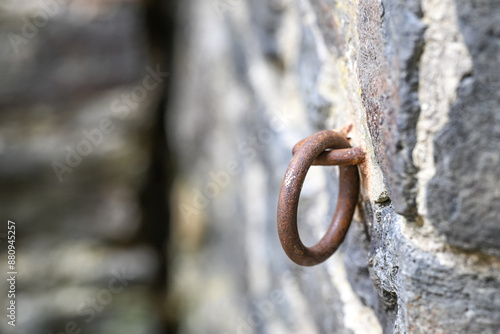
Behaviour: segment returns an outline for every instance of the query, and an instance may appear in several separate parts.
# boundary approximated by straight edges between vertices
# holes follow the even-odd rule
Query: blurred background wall
[[[0,2],[0,204],[3,221],[0,225],[0,304],[7,308],[7,220],[16,222],[17,280],[17,327],[0,322],[0,333],[497,333],[500,329],[500,170],[499,23],[500,7],[495,0],[385,0],[381,1],[307,0],[121,1],[7,0]],[[366,151],[366,161],[360,166],[361,194],[353,222],[342,248],[323,264],[309,268],[295,266],[283,253],[276,230],[276,206],[282,180],[295,143],[319,130],[341,128],[352,124],[349,140]],[[337,167],[311,167],[302,192],[299,213],[299,231],[306,245],[313,245],[324,234],[335,209],[338,192]]]
[[[165,306],[166,264],[165,246],[168,235],[168,156],[164,124],[168,74],[173,66],[168,65],[173,35],[170,5],[152,1],[1,1],[0,22],[0,171],[2,220],[2,237],[1,304],[4,311],[7,306],[7,245],[7,218],[17,225],[17,327],[8,326],[4,313],[0,325],[2,333],[164,333],[172,329]]]

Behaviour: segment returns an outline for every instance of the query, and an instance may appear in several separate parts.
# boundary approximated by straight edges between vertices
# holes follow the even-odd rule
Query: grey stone
[[[437,135],[434,142],[435,148],[434,158],[436,165],[436,174],[429,183],[428,194],[426,200],[429,207],[429,218],[451,243],[469,250],[482,250],[500,257],[500,193],[498,186],[500,179],[499,157],[500,145],[500,117],[498,111],[500,104],[500,61],[498,57],[500,50],[499,33],[494,28],[500,17],[500,6],[496,1],[473,2],[458,0],[456,13],[465,42],[473,59],[473,72],[462,79],[457,94],[457,100],[450,109],[449,121]]]
[[[432,54],[439,33],[461,50],[450,15],[451,1],[434,14],[432,1],[321,1],[273,1],[236,4],[220,20],[206,13],[208,6],[197,0],[187,12],[190,33],[183,40],[208,38],[209,30],[214,44],[188,44],[179,74],[183,83],[171,136],[182,167],[183,181],[175,193],[180,204],[193,203],[193,188],[201,192],[210,181],[210,172],[221,170],[227,161],[236,161],[242,170],[206,206],[177,227],[199,237],[189,238],[186,232],[180,234],[192,247],[179,255],[177,294],[186,294],[189,302],[181,332],[215,333],[227,330],[254,333],[494,333],[498,331],[500,264],[497,257],[473,250],[480,249],[495,254],[498,172],[498,118],[494,112],[499,95],[487,88],[485,73],[496,76],[496,30],[493,20],[495,9],[490,3],[487,20],[479,20],[482,14],[456,1],[459,21],[476,66],[473,73],[463,75],[458,91],[449,77],[461,76],[466,70],[466,60],[451,73],[443,73],[443,93],[435,98],[462,104],[472,94],[479,98],[461,114],[457,108],[436,107],[436,117],[444,122],[441,129],[426,107],[435,102],[420,89],[434,80],[452,59]],[[275,227],[276,203],[282,178],[294,143],[315,131],[343,126],[353,122],[352,143],[367,149],[366,165],[361,166],[362,188],[356,217],[340,251],[322,265],[312,268],[297,268],[282,253]],[[330,168],[311,168],[302,192],[299,213],[299,231],[306,244],[312,244],[322,236],[334,211],[338,194],[336,175]],[[271,126],[281,107],[293,115],[279,131]],[[273,129],[266,145],[257,138],[263,129]],[[283,301],[269,303],[272,292],[282,293]],[[470,21],[482,27],[483,39],[471,28]],[[426,24],[432,24],[433,34],[427,34]],[[416,146],[431,142],[426,151]],[[468,200],[467,204],[456,205],[461,197]],[[187,284],[191,272],[197,277]],[[262,305],[267,305],[269,313],[262,312]],[[194,70],[184,70],[194,63]]]
[[[408,238],[402,230],[406,228],[390,206],[378,206],[374,215],[380,217],[372,232],[372,247],[369,264],[370,275],[381,296],[386,300],[387,304],[397,307],[397,314],[394,328],[394,332],[426,333],[430,332],[479,333],[495,333],[500,327],[497,315],[500,305],[496,302],[500,281],[498,273],[498,259],[473,256],[468,259],[466,255],[454,252],[444,246],[438,252],[428,251],[420,247],[426,239],[418,236]]]
[[[420,108],[418,97],[418,65],[423,46],[424,25],[421,20],[420,1],[385,1],[381,3],[369,1],[361,1],[359,5],[359,17],[358,26],[360,43],[358,72],[362,91],[362,100],[366,111],[368,124],[374,145],[377,159],[381,166],[389,193],[397,212],[411,219],[415,219],[416,211],[415,196],[416,169],[412,160],[412,151],[416,143],[416,129]]]

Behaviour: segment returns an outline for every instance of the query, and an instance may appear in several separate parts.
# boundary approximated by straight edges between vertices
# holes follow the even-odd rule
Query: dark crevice
[[[171,85],[168,77],[162,84],[159,100],[149,134],[151,158],[147,178],[140,196],[142,219],[141,231],[138,236],[139,242],[144,243],[153,248],[158,257],[159,264],[157,275],[151,287],[152,291],[156,298],[156,307],[161,323],[160,333],[176,333],[178,325],[175,311],[166,308],[169,283],[168,249],[170,230],[169,196],[173,177],[172,158],[167,141],[166,126],[167,119],[166,114],[169,107],[169,93]],[[159,66],[162,72],[171,72],[174,46],[176,1],[165,2],[158,0],[144,0],[144,13],[150,47],[151,61],[154,67]]]

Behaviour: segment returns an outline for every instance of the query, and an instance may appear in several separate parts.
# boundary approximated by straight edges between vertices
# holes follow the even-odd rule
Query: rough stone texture
[[[434,153],[435,175],[429,182],[425,200],[428,208],[428,218],[447,238],[449,242],[469,250],[482,250],[500,257],[500,226],[498,218],[500,214],[500,190],[498,186],[500,178],[499,158],[500,144],[500,116],[498,112],[500,105],[500,60],[498,56],[500,49],[500,32],[496,24],[500,18],[500,4],[496,1],[457,1],[454,8],[457,22],[472,64],[469,72],[463,74],[452,101],[449,105],[448,120],[435,134],[434,145]],[[430,100],[431,108],[435,100]]]
[[[416,142],[416,125],[420,110],[418,98],[418,65],[423,44],[423,24],[419,19],[421,13],[419,1],[360,1],[358,10],[359,52],[359,63],[358,68],[362,99],[377,159],[383,169],[388,191],[396,209],[399,213],[413,219],[415,215],[415,175],[416,170],[412,160],[412,151]]]
[[[186,28],[179,41],[182,49],[176,76],[180,82],[171,133],[182,177],[177,181],[174,196],[176,249],[181,249],[174,267],[177,273],[174,296],[187,296],[180,310],[185,317],[180,333],[497,333],[500,329],[500,261],[498,257],[499,175],[498,98],[498,7],[494,1],[403,1],[395,0],[373,1],[223,1],[208,3],[193,0],[185,5]],[[353,123],[351,142],[367,151],[367,161],[359,167],[362,180],[360,201],[354,221],[340,252],[318,267],[300,269],[286,259],[277,239],[275,211],[280,184],[294,143],[317,130],[336,128]],[[316,242],[325,230],[335,206],[337,175],[334,168],[312,168],[302,191],[299,215],[299,232],[307,245]]]
[[[493,333],[497,331],[500,325],[497,315],[498,309],[498,286],[500,282],[498,274],[499,266],[498,259],[490,258],[479,255],[467,255],[457,251],[442,241],[434,240],[430,234],[421,234],[421,231],[416,232],[407,226],[401,218],[396,215],[389,204],[376,208],[375,218],[378,222],[373,230],[369,264],[370,275],[380,294],[384,296],[387,305],[397,307],[395,326],[395,332],[430,333],[480,333],[484,332]]]
[[[74,320],[86,333],[163,333],[167,318],[179,316],[179,333],[498,333],[500,329],[500,152],[500,28],[500,5],[495,0],[285,0],[245,1],[241,0],[183,1],[179,14],[178,52],[169,78],[171,106],[160,85],[139,102],[115,102],[133,93],[156,63],[151,61],[158,50],[149,53],[147,39],[169,45],[173,34],[159,28],[159,22],[172,20],[150,1],[73,1],[47,9],[48,1],[11,0],[0,3],[0,108],[0,177],[2,213],[18,225],[18,329],[24,333],[62,332],[67,323]],[[316,131],[350,126],[349,140],[366,151],[366,161],[360,165],[361,194],[352,226],[340,251],[320,266],[301,269],[288,260],[280,246],[276,228],[276,206],[281,183],[294,143]],[[313,167],[302,190],[299,214],[299,230],[306,246],[314,243],[323,235],[336,206],[338,175],[335,167]],[[68,148],[78,149],[87,131],[95,130],[105,118],[115,127],[59,181],[52,162],[65,162]],[[133,275],[131,283],[90,320],[83,307],[107,287],[117,269]],[[164,243],[168,230],[167,204],[166,141],[175,153],[177,174],[172,192],[172,236],[166,260]],[[164,294],[168,263],[173,279],[167,298]],[[5,223],[1,223],[0,245],[5,256]],[[0,331],[8,333],[11,327],[0,321]],[[6,279],[2,269],[0,283],[3,292]],[[48,13],[47,23],[40,13],[42,6]],[[8,300],[2,292],[0,300],[3,305]]]
[[[181,174],[174,193],[177,224],[174,240],[178,241],[177,247],[184,250],[173,270],[178,277],[175,287],[178,295],[188,297],[181,308],[185,318],[180,333],[328,333],[377,332],[378,324],[372,311],[358,300],[348,282],[344,266],[340,258],[325,265],[313,268],[298,268],[286,259],[279,243],[276,228],[276,207],[280,184],[294,143],[328,122],[329,104],[317,91],[320,63],[311,26],[297,24],[302,14],[292,1],[274,2],[240,3],[225,13],[226,19],[222,20],[208,2],[198,1],[185,8],[190,23],[180,40],[186,50],[176,76],[182,83],[171,133],[178,155]],[[336,175],[314,167],[303,190],[300,219],[304,222],[300,228],[306,242],[311,243],[323,232],[334,209],[329,204],[327,193],[335,193]],[[299,80],[297,73],[304,73],[304,80]],[[344,310],[343,299],[350,306]],[[237,169],[229,167],[233,162]]]

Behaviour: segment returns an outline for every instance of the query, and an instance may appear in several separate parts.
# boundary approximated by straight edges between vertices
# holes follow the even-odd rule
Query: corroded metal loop
[[[357,201],[359,190],[359,178],[357,166],[364,158],[364,152],[359,148],[351,148],[346,138],[340,133],[330,130],[325,130],[316,133],[298,143],[293,150],[294,155],[285,174],[281,188],[278,205],[278,230],[281,243],[284,250],[291,260],[300,265],[307,266],[315,265],[324,261],[333,254],[342,242],[350,225]],[[308,170],[311,165],[339,165],[339,197],[335,213],[327,232],[317,244],[311,247],[304,246],[298,234],[297,219],[297,212],[300,193]]]
[[[327,166],[336,165],[340,166],[345,165],[356,165],[362,163],[364,160],[364,152],[360,147],[348,148],[331,150],[320,153],[313,162],[312,165],[319,166]],[[309,137],[302,140],[295,145],[292,150],[293,156],[301,148],[310,137]]]

